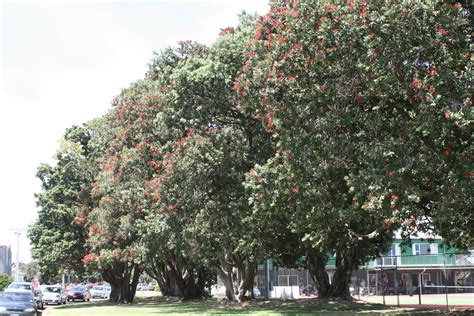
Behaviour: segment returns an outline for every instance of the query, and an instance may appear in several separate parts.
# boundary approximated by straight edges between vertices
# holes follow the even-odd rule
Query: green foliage
[[[28,263],[23,265],[21,265],[21,271],[26,274],[25,275],[24,279],[28,282],[32,282],[35,277],[39,277],[39,266],[37,261],[35,260],[33,260]]]
[[[332,252],[374,231],[379,234],[402,227],[406,237],[415,230],[435,229],[458,246],[469,244],[473,237],[471,229],[464,229],[461,235],[452,234],[449,224],[463,219],[472,228],[472,213],[461,211],[472,209],[471,163],[469,159],[472,116],[472,102],[469,97],[469,54],[465,40],[466,21],[462,16],[461,6],[448,4],[396,3],[348,3],[340,5],[305,2],[284,5],[274,4],[267,16],[261,18],[259,28],[255,36],[256,44],[251,51],[246,74],[236,83],[240,94],[247,99],[241,104],[251,110],[255,104],[259,116],[273,137],[274,143],[289,167],[288,173],[279,177],[293,184],[295,204],[294,229],[302,231],[315,247],[329,246]],[[272,203],[261,199],[257,190],[254,202],[258,209]],[[283,206],[275,203],[271,211],[278,211]],[[283,187],[275,190],[283,194]]]
[[[214,281],[213,270],[224,280],[229,300],[251,297],[255,264],[268,255],[288,264],[308,266],[324,295],[348,298],[348,278],[352,270],[386,250],[398,229],[406,238],[421,231],[435,231],[460,249],[474,242],[472,204],[472,142],[471,55],[465,42],[467,22],[460,6],[444,2],[402,2],[362,1],[336,4],[313,1],[272,2],[270,13],[260,19],[243,13],[238,27],[224,29],[220,38],[210,47],[188,41],[154,54],[145,79],[132,84],[113,100],[113,108],[102,118],[68,130],[57,155],[57,166],[41,165],[37,171],[44,190],[36,196],[41,214],[29,233],[42,275],[48,279],[66,269],[81,271],[83,262],[91,271],[99,271],[112,284],[113,300],[132,302],[142,269],[157,279],[163,292],[188,298],[205,297],[205,288]],[[336,255],[336,272],[330,285],[325,268],[328,254]]]
[[[91,150],[88,145],[90,135],[87,127],[72,127],[66,131],[65,136],[61,141],[60,148],[56,155],[57,164],[53,166],[42,164],[38,167],[37,176],[41,181],[43,191],[35,195],[39,212],[37,221],[29,227],[28,235],[32,244],[32,255],[37,261],[40,274],[45,281],[56,279],[66,270],[73,271],[80,274],[84,271],[82,264],[78,259],[84,255],[85,251],[84,247],[85,237],[83,230],[76,222],[76,215],[81,205],[78,196],[82,186],[90,181],[90,174],[87,170],[90,166],[87,159]]]
[[[13,282],[13,279],[9,276],[5,274],[1,274],[0,277],[0,291],[3,291],[9,284]]]

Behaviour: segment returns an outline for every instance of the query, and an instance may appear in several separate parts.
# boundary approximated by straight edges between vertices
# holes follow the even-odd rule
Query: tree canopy
[[[29,228],[34,253],[43,276],[53,276],[65,269],[99,271],[112,286],[111,302],[133,302],[139,276],[144,271],[157,280],[163,293],[188,299],[205,297],[217,274],[224,283],[228,300],[251,300],[256,265],[267,257],[278,259],[287,264],[303,264],[317,283],[320,296],[350,299],[348,284],[352,271],[387,250],[399,230],[408,243],[411,236],[428,231],[439,234],[449,243],[462,250],[474,245],[472,202],[472,55],[467,42],[468,24],[463,6],[446,2],[402,2],[358,1],[332,5],[313,1],[274,1],[265,17],[242,14],[239,26],[223,29],[218,40],[209,47],[188,40],[154,54],[144,78],[127,87],[114,100],[110,112],[96,120],[67,130],[55,166],[40,165],[37,176],[43,181],[43,192],[38,194],[39,220]],[[335,274],[330,281],[325,266],[330,255],[336,258]]]

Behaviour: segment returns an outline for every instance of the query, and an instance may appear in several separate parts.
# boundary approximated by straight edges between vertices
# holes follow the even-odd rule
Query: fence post
[[[400,303],[399,298],[400,300],[399,293],[398,275],[398,256],[396,256],[395,259],[395,290],[397,294],[397,306],[400,307]]]
[[[386,305],[385,296],[384,281],[384,277],[385,279],[383,272],[383,257],[381,257],[381,270],[382,286],[382,292],[383,300],[383,304]]]
[[[448,278],[446,268],[446,255],[444,255],[444,272],[445,282],[446,304],[447,310],[449,313],[449,309],[448,292]]]

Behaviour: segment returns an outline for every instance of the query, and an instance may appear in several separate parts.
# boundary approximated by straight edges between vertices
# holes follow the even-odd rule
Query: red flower
[[[444,112],[445,118],[449,118],[451,114],[451,112],[450,111],[446,111]]]
[[[367,39],[371,39],[376,35],[372,34],[368,34],[370,35],[367,35]]]
[[[335,11],[336,10],[336,6],[331,4],[327,4],[326,6],[325,4],[325,12],[331,13]]]
[[[448,33],[447,31],[442,28],[441,28],[436,31],[442,36],[446,36]]]
[[[414,79],[411,84],[411,85],[413,88],[417,88],[421,85],[420,84],[417,80]]]

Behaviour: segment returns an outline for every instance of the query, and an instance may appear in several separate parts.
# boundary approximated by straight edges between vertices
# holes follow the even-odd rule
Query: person
[[[383,284],[383,292],[385,295],[389,294],[389,282],[387,274],[384,275]]]
[[[366,283],[364,279],[362,279],[360,283],[359,292],[359,294],[363,296],[363,295],[367,295],[368,292],[366,287]]]
[[[399,292],[402,294],[407,294],[408,287],[408,283],[405,275],[403,275],[401,280],[400,283],[400,287]]]
[[[426,292],[427,294],[431,294],[435,293],[435,283],[431,280],[430,279],[427,283],[427,287]]]

